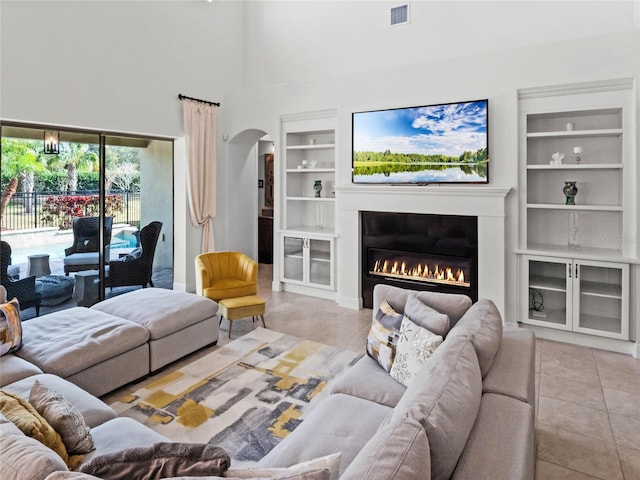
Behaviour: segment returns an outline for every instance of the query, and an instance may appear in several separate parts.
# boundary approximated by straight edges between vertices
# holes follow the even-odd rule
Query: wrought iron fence
[[[1,229],[6,230],[24,230],[48,227],[64,228],[72,223],[72,216],[79,216],[96,215],[95,206],[99,192],[91,191],[86,191],[73,194],[57,192],[34,192],[30,193],[18,192],[12,196],[1,218]],[[123,223],[139,225],[141,208],[139,191],[115,191],[107,193],[108,198],[114,199],[117,207],[108,211],[108,215],[113,217],[113,223]],[[47,204],[63,198],[68,204],[74,204],[70,212],[61,212],[53,216],[44,211],[48,209]],[[73,199],[82,200],[74,203]]]

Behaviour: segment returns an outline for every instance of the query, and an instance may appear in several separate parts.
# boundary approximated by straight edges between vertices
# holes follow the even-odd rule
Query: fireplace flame
[[[437,263],[432,270],[427,263],[419,263],[414,266],[408,266],[406,260],[400,261],[395,260],[392,262],[387,259],[383,260],[376,260],[374,264],[373,270],[369,272],[372,275],[418,281],[427,281],[444,284],[469,288],[471,284],[465,280],[464,270],[460,269],[455,269],[449,266],[444,266],[442,269]]]

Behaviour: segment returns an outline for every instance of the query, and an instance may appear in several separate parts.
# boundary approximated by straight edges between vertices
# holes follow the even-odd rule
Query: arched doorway
[[[249,129],[234,135],[228,142],[228,176],[227,199],[228,225],[227,238],[230,249],[241,251],[258,260],[269,259],[265,252],[264,242],[268,237],[273,238],[273,214],[274,204],[268,205],[274,197],[273,191],[268,199],[268,186],[274,183],[267,183],[269,171],[265,161],[267,156],[275,157],[275,151],[273,137],[263,130]],[[273,252],[273,243],[271,243],[271,252]]]

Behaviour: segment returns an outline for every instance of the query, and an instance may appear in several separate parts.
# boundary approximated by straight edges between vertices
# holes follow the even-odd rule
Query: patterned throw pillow
[[[20,316],[20,309],[18,300],[15,298],[9,302],[0,304],[0,355],[17,351],[22,347],[22,326]]]
[[[85,454],[95,449],[91,434],[83,416],[74,405],[64,398],[62,394],[36,380],[31,390],[29,400],[38,413],[49,423],[60,436],[69,454]]]
[[[409,318],[405,316],[402,321],[396,350],[396,354],[390,374],[394,379],[405,386],[408,386],[411,381],[428,360],[435,350],[443,341],[442,337],[433,333],[428,330],[413,323]]]
[[[367,354],[374,359],[388,372],[392,366],[396,352],[396,345],[399,331],[403,316],[395,311],[385,299],[381,304],[375,318],[372,323],[367,339]]]
[[[67,465],[73,469],[80,463],[83,457],[77,456],[69,457],[61,437],[35,409],[31,404],[17,395],[0,389],[0,412],[6,419],[10,421],[26,435],[40,442],[58,454]]]

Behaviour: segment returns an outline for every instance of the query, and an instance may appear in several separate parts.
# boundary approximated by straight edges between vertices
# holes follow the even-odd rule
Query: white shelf
[[[555,204],[543,204],[527,203],[526,206],[529,209],[563,210],[574,211],[600,211],[621,212],[623,211],[623,207],[619,205],[577,205]]]
[[[547,277],[539,275],[530,275],[529,280],[529,287],[538,289],[543,290],[554,291],[566,293],[566,278],[551,277]]]
[[[542,244],[530,243],[527,248],[516,249],[516,253],[527,255],[538,255],[559,258],[571,258],[589,260],[618,262],[629,263],[640,263],[639,259],[624,257],[621,251],[617,249],[598,248],[588,247],[584,247],[577,249],[571,249],[566,245]]]
[[[619,128],[612,129],[603,129],[585,130],[563,131],[535,132],[531,132],[527,133],[527,138],[531,139],[574,138],[595,137],[602,137],[619,136],[623,134],[623,129]]]
[[[301,236],[306,237],[329,238],[333,238],[337,237],[334,229],[330,228],[321,228],[302,225],[297,225],[285,230],[281,230],[279,233],[283,233],[288,236]]]
[[[566,311],[562,310],[552,310],[546,311],[544,310],[540,313],[547,316],[545,317],[540,317],[534,316],[533,310],[532,312],[530,309],[528,318],[526,323],[530,323],[535,325],[544,326],[548,326],[553,328],[564,327],[566,319]]]
[[[335,168],[290,168],[285,170],[288,173],[335,173]]]
[[[621,326],[620,319],[594,315],[582,314],[580,317],[579,326],[578,330],[588,329],[597,333],[602,333],[600,332],[615,334],[620,334],[621,330]]]
[[[605,163],[600,163],[598,164],[564,164],[560,165],[540,164],[533,164],[527,165],[527,170],[582,170],[615,169],[622,169],[624,164],[618,163],[613,163],[609,164]]]
[[[285,148],[288,150],[322,150],[331,149],[335,148],[335,144],[309,144],[305,145],[289,145]]]
[[[602,282],[581,281],[581,294],[588,296],[606,298],[621,300],[622,298],[622,288],[620,285],[601,283]]]
[[[335,198],[333,197],[286,197],[287,202],[288,201],[304,201],[325,202],[335,202]]]
[[[331,263],[331,256],[329,252],[319,251],[315,251],[311,250],[310,256],[311,262],[330,263]]]

